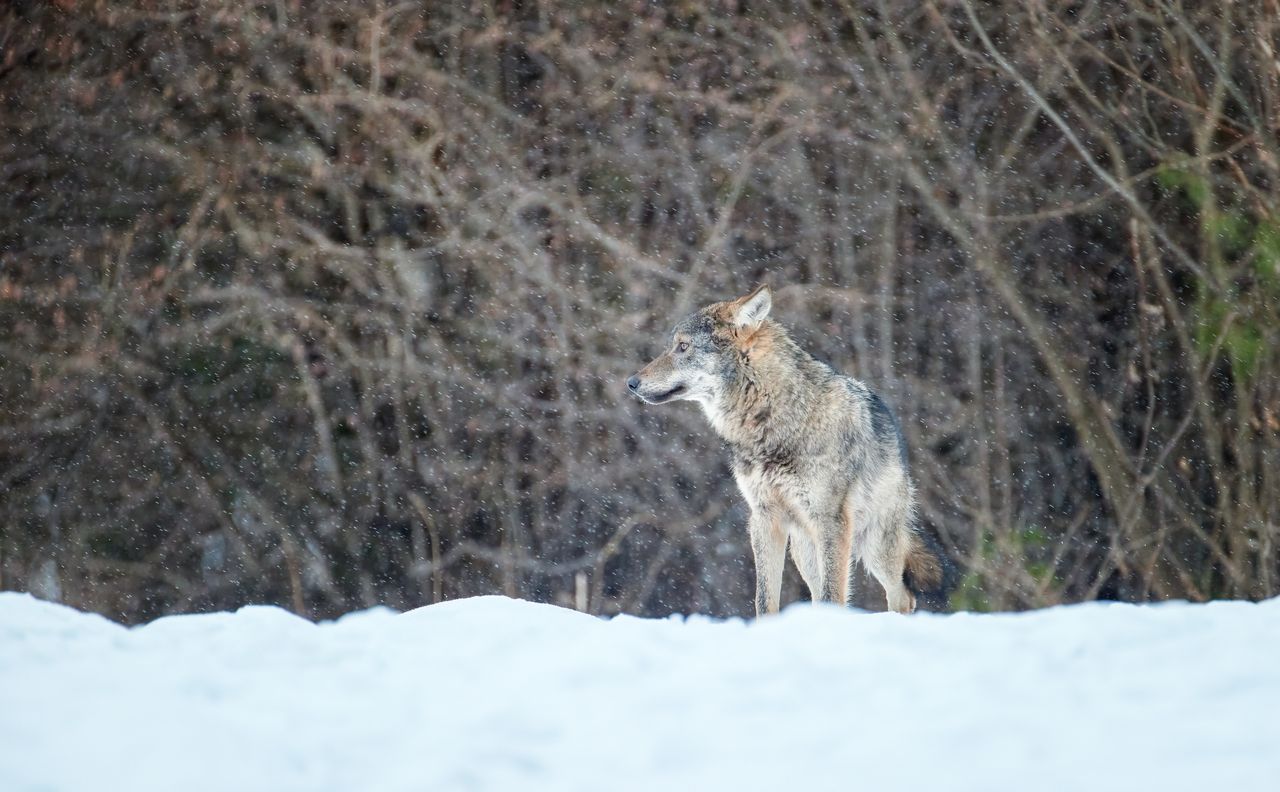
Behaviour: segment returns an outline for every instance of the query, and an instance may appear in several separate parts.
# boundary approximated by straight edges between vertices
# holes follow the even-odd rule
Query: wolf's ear
[[[735,324],[739,326],[750,326],[758,323],[767,317],[771,308],[771,291],[768,285],[762,284],[755,289],[752,293],[737,301],[738,305],[734,317]]]

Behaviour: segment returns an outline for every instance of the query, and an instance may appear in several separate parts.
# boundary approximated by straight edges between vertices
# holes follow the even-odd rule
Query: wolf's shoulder
[[[873,400],[878,398],[872,389],[863,381],[851,375],[845,374],[833,369],[831,373],[831,381],[839,392],[861,404],[870,404]]]

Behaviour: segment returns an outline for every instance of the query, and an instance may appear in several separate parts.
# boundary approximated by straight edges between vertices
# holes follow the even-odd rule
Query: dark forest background
[[[626,396],[621,382],[656,351],[678,315],[770,279],[776,289],[774,314],[812,351],[881,391],[903,420],[926,523],[964,572],[954,607],[1013,610],[1088,599],[1261,598],[1280,593],[1280,14],[1276,2],[961,0],[805,2],[516,2],[17,1],[0,8],[0,589],[28,590],[131,622],[169,613],[274,601],[315,619],[382,602],[399,608],[494,591],[607,613],[749,613],[752,573],[741,505],[722,450],[694,405],[646,408]],[[879,588],[862,583],[857,602],[879,608]],[[790,570],[786,598],[802,596]]]

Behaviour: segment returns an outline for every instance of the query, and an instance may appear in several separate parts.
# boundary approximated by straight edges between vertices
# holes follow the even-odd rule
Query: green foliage
[[[1155,180],[1166,190],[1172,193],[1184,192],[1196,206],[1202,205],[1209,193],[1209,185],[1195,174],[1186,166],[1185,161],[1179,161],[1162,166],[1155,172]]]
[[[1253,382],[1279,322],[1275,308],[1280,292],[1280,224],[1271,219],[1259,216],[1242,195],[1226,193],[1219,198],[1208,179],[1192,171],[1184,159],[1157,170],[1156,181],[1167,190],[1184,194],[1201,217],[1201,231],[1211,255],[1205,264],[1225,281],[1225,295],[1200,286],[1191,313],[1196,343],[1202,356],[1212,354],[1217,344],[1230,361],[1234,378],[1243,385]],[[1254,278],[1231,278],[1233,272],[1243,269],[1242,263],[1249,261]]]
[[[1254,268],[1262,288],[1272,297],[1280,296],[1280,222],[1270,221],[1259,225],[1254,238]]]
[[[993,527],[984,530],[975,549],[975,560],[970,569],[962,578],[951,597],[951,604],[957,610],[984,612],[1000,610],[1007,606],[992,595],[999,587],[993,576],[1005,581],[1031,578],[1039,586],[1053,592],[1050,584],[1057,575],[1056,568],[1049,562],[1055,539],[1046,529],[1032,525],[1018,531],[997,533]],[[1025,575],[1009,575],[1010,569],[1018,566]],[[1060,594],[1052,597],[1054,601],[1061,599]]]
[[[990,588],[984,576],[975,570],[971,570],[964,575],[950,599],[950,606],[957,611],[988,612],[995,610],[991,602],[989,592]]]
[[[1203,354],[1209,354],[1221,336],[1221,346],[1231,363],[1233,375],[1239,383],[1250,383],[1257,373],[1263,354],[1266,350],[1266,321],[1247,314],[1238,314],[1227,324],[1228,316],[1233,307],[1228,301],[1206,296],[1195,307],[1196,341]]]

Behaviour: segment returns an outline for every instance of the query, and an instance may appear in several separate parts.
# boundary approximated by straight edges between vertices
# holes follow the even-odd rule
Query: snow
[[[599,619],[555,607],[495,597],[448,602],[402,614],[379,608],[316,625],[273,607],[249,607],[233,613],[168,617],[133,629],[25,595],[0,593],[0,790],[805,790],[1180,790],[1276,788],[1280,775],[1280,602],[1140,605],[1089,604],[1007,615],[900,616],[804,605],[759,621]]]

